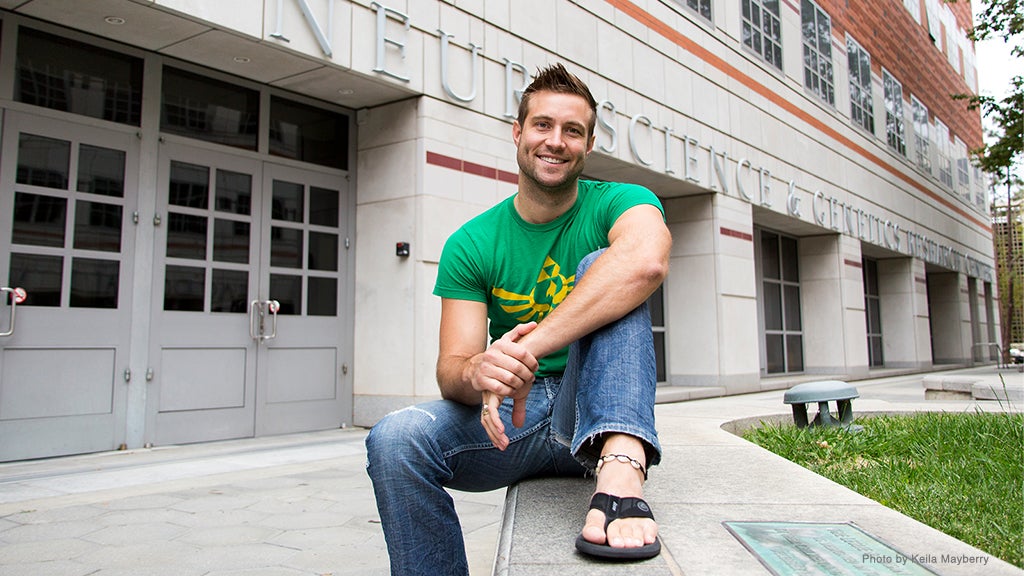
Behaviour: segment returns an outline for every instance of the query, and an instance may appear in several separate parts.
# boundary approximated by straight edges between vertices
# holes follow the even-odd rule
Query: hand
[[[481,356],[473,382],[473,387],[481,392],[482,402],[482,423],[492,442],[500,451],[507,448],[509,441],[499,414],[498,408],[505,397],[512,396],[514,401],[512,422],[517,427],[522,427],[525,422],[526,399],[534,381],[534,373],[539,365],[536,359],[517,341],[523,336],[533,330],[538,324],[532,322],[518,325],[492,344]]]

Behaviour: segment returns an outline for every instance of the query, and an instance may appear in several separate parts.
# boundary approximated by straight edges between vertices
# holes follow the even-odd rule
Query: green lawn
[[[1024,569],[1024,414],[979,413],[928,413],[860,418],[856,422],[865,429],[857,434],[834,428],[804,428],[769,424],[746,431],[744,438],[885,505]]]

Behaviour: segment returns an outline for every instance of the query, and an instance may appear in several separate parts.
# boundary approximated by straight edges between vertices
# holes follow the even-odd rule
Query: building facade
[[[599,101],[596,145],[584,177],[642,183],[661,197],[675,241],[669,277],[651,303],[664,397],[734,394],[787,386],[802,379],[863,377],[990,362],[999,331],[991,227],[983,178],[970,164],[967,151],[981,144],[980,117],[948,96],[977,90],[969,3],[932,0],[343,0],[91,0],[0,0],[0,288],[0,460],[373,424],[388,411],[437,396],[434,374],[440,301],[430,294],[444,241],[460,224],[516,191],[517,173],[510,130],[520,94],[535,69],[558,60],[586,81]]]

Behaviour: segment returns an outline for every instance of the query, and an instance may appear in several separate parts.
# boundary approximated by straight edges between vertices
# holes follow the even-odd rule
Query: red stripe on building
[[[848,259],[844,259],[844,263],[845,265],[857,268],[862,268],[862,264],[861,262]]]
[[[518,174],[494,168],[433,152],[428,151],[426,158],[427,164],[438,166],[503,182],[517,184],[518,182]]]
[[[747,233],[735,230],[730,229],[725,227],[720,227],[720,232],[722,235],[736,238],[748,241],[753,241],[753,236]]]

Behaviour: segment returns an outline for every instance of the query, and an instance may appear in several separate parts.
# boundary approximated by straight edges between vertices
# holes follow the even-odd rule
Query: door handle
[[[0,337],[10,336],[14,333],[15,325],[15,316],[17,304],[23,303],[27,297],[26,291],[22,288],[0,287],[0,292],[5,293],[10,293],[10,313],[8,330],[5,332],[0,332]]]
[[[279,302],[275,300],[253,300],[250,304],[250,335],[252,339],[262,342],[276,337],[277,325],[277,314],[280,308]],[[266,320],[267,315],[271,316],[271,321],[270,332],[267,331]]]

